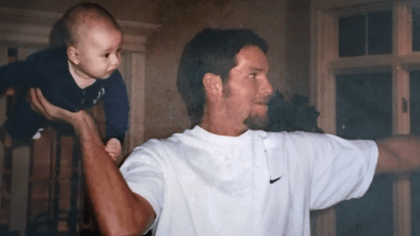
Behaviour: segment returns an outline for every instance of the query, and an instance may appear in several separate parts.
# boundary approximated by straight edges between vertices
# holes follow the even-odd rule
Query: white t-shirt
[[[150,202],[157,215],[153,230],[157,236],[219,235],[259,235],[264,236],[275,235],[310,236],[309,210],[325,208],[347,199],[361,197],[367,190],[373,178],[377,162],[378,150],[374,141],[349,141],[330,135],[299,132],[289,133],[284,132],[276,133],[249,130],[238,137],[219,136],[208,132],[198,126],[181,134],[176,134],[165,140],[151,140],[136,148],[121,167],[121,171],[132,191],[142,196]]]

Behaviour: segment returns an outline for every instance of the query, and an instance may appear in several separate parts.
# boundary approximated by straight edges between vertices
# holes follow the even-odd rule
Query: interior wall
[[[84,2],[88,1],[97,3],[101,5],[111,12],[116,19],[124,20],[137,21],[147,23],[156,23],[159,21],[158,16],[154,14],[158,1],[148,0],[142,0],[138,1],[134,0],[120,0],[116,1],[110,0],[70,0],[38,0],[34,1],[30,0],[4,0],[0,2],[0,7],[14,8],[19,9],[25,9],[50,12],[63,13],[72,6],[80,2]]]
[[[268,58],[270,65],[269,78],[273,85],[274,90],[279,90],[287,96],[291,94],[299,94],[308,95],[309,73],[309,0],[290,1],[286,0],[215,0],[199,1],[195,0],[183,5],[173,5],[160,23],[161,27],[152,37],[148,46],[146,73],[147,78],[146,87],[146,126],[145,139],[166,137],[175,132],[180,132],[189,127],[190,123],[185,107],[176,89],[176,78],[177,68],[183,47],[192,37],[206,27],[216,28],[248,28],[253,30],[268,42],[269,46]]]
[[[269,76],[275,90],[279,90],[287,97],[293,94],[309,95],[309,0],[161,0],[145,0],[141,1],[123,0],[116,1],[108,0],[91,1],[101,4],[111,12],[117,19],[157,24],[162,25],[148,40],[147,52],[146,77],[145,140],[152,138],[163,138],[189,127],[190,123],[185,108],[177,91],[175,82],[178,64],[183,47],[195,34],[207,27],[220,28],[247,28],[252,29],[269,43],[268,59],[271,67]],[[52,0],[40,0],[36,1],[24,0],[15,0],[13,1],[0,1],[0,7],[4,7],[62,13],[71,6],[82,1]]]

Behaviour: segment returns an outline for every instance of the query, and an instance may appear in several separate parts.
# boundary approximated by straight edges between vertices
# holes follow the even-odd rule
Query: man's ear
[[[68,48],[67,46],[67,54],[68,58],[73,64],[78,65],[79,63],[79,57],[78,59],[79,54],[77,49],[73,46],[69,46]]]
[[[203,78],[203,84],[207,95],[210,96],[215,97],[213,96],[219,97],[217,96],[222,96],[223,90],[222,80],[221,80],[220,76],[216,75],[212,73],[206,73]]]

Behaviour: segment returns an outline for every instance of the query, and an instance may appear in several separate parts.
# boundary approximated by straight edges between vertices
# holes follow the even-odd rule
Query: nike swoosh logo
[[[270,181],[270,184],[272,184],[279,180],[281,177],[279,177],[275,179],[270,179],[269,183]]]

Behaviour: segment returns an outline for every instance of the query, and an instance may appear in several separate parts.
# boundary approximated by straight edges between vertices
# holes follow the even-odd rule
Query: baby
[[[0,67],[0,92],[12,87],[20,87],[25,90],[32,87],[39,87],[47,99],[52,103],[73,112],[92,107],[102,99],[106,118],[106,149],[115,160],[121,154],[121,146],[128,128],[128,117],[129,107],[126,87],[117,68],[120,64],[121,49],[123,41],[122,30],[112,15],[105,8],[93,3],[81,3],[68,10],[55,24],[50,36],[50,48],[30,55],[26,60],[13,63]],[[32,110],[25,98],[26,96],[18,96],[14,110],[4,125],[4,129],[12,138],[12,142],[25,142],[35,135],[39,129],[48,124],[47,120]],[[60,123],[53,123],[52,125],[64,134],[69,132],[68,126]]]

